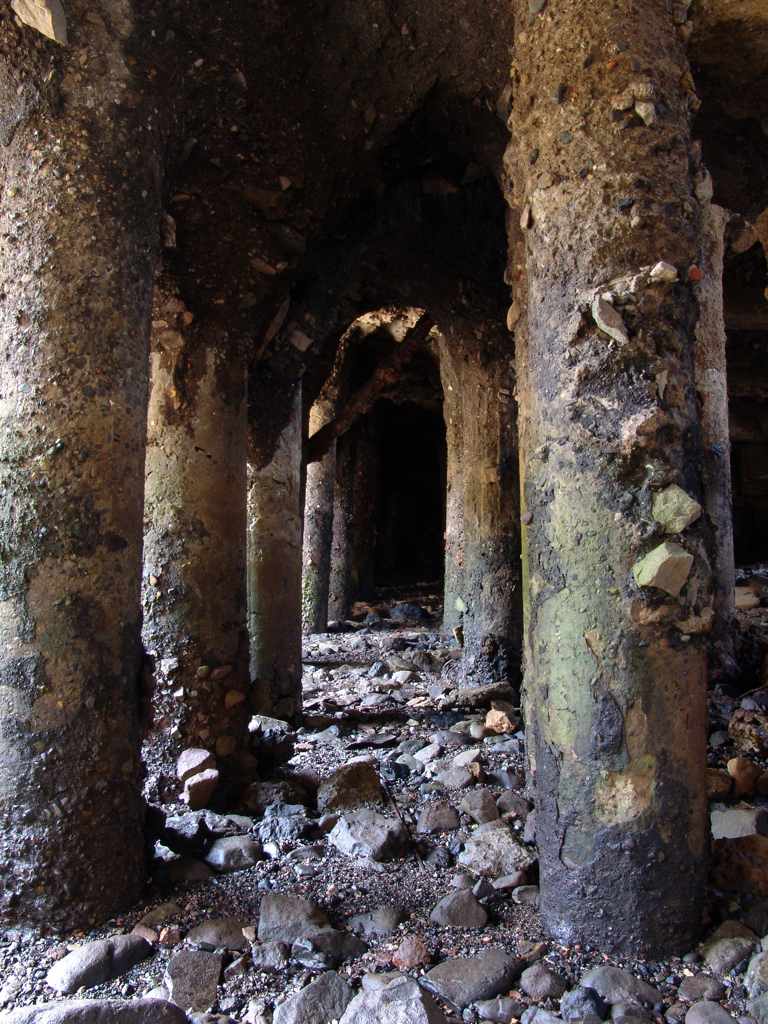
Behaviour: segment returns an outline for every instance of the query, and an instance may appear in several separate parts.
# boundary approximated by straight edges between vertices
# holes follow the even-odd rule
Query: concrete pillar
[[[462,403],[459,381],[447,352],[445,341],[441,338],[440,349],[440,369],[443,391],[443,411],[446,433],[446,511],[443,628],[449,635],[458,630],[459,639],[463,634],[463,622],[466,606],[464,593],[465,541],[463,505],[464,501],[463,432]]]
[[[59,90],[41,85],[50,78],[52,51],[31,27],[20,29],[0,71],[2,94],[15,100],[4,108],[0,171],[0,261],[3,301],[0,307],[0,889],[0,918],[58,929],[87,927],[118,912],[137,898],[145,878],[139,728],[141,532],[150,310],[159,235],[161,165],[153,134],[124,141],[123,130],[150,115],[141,102],[129,112],[121,108],[117,85],[131,79],[119,39],[101,25],[70,26],[79,46],[99,45],[111,69],[107,77],[98,62],[83,68],[76,90],[59,106]]]
[[[305,632],[312,633],[325,632],[328,622],[328,605],[336,464],[336,440],[321,460],[307,464],[304,506],[304,524],[302,554],[302,627]],[[311,408],[309,419],[309,433],[310,437],[334,417],[331,404],[319,399]]]
[[[153,331],[147,451],[144,557],[144,643],[156,663],[155,717],[170,723],[150,736],[148,757],[159,756],[170,770],[172,758],[185,746],[200,746],[214,751],[219,759],[227,759],[243,748],[250,711],[247,652],[245,564],[246,532],[246,396],[244,351],[215,325],[198,325],[178,299]]]
[[[251,444],[249,467],[248,511],[248,620],[250,639],[250,666],[254,707],[257,712],[291,719],[301,708],[301,562],[302,524],[300,500],[302,447],[301,426],[301,388],[298,384],[288,422],[269,453],[269,459],[264,465]]]
[[[354,503],[354,479],[358,432],[353,428],[337,440],[331,561],[329,583],[329,620],[343,621],[349,617],[353,600],[351,568],[352,522]]]

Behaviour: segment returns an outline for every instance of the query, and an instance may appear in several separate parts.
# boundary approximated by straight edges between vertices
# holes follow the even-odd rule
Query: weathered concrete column
[[[209,324],[198,326],[177,297],[161,306],[162,317],[153,330],[146,472],[144,583],[144,647],[156,656],[156,719],[164,715],[177,727],[154,731],[149,747],[158,755],[174,757],[183,746],[203,746],[225,759],[242,748],[249,711],[248,690],[245,564],[246,532],[246,396],[244,351],[224,330]]]
[[[463,506],[464,502],[463,431],[462,406],[459,381],[446,348],[445,340],[441,338],[440,349],[440,371],[443,390],[443,411],[446,433],[446,507],[443,628],[449,635],[460,628],[463,633],[463,617],[466,607],[464,596],[465,539]]]
[[[353,600],[371,601],[374,597],[375,583],[376,513],[378,489],[378,462],[375,451],[367,431],[367,423],[361,423],[354,467],[351,562],[351,577]]]
[[[328,622],[328,603],[333,522],[335,474],[336,470],[336,443],[334,439],[328,452],[319,460],[308,464],[306,470],[302,556],[302,627],[305,632],[312,633],[325,632]],[[326,401],[321,399],[315,402],[310,410],[309,421],[309,437],[333,419],[333,407]]]
[[[526,673],[531,713],[527,724],[535,777],[542,916],[553,934],[566,943],[588,943],[606,950],[682,953],[693,946],[700,926],[707,848],[705,777],[706,723],[706,649],[702,631],[711,612],[706,524],[689,499],[702,500],[700,428],[694,391],[693,350],[697,307],[690,279],[697,277],[699,209],[690,176],[699,170],[690,141],[686,60],[669,8],[660,0],[641,0],[630,10],[604,0],[531,15],[527,0],[517,0],[516,90],[507,165],[514,169],[516,213],[527,237],[527,323],[516,333],[530,389],[523,460],[529,610]]]
[[[3,301],[0,310],[0,814],[0,917],[60,929],[90,925],[123,909],[137,898],[144,880],[139,720],[141,529],[150,308],[159,234],[161,168],[154,134],[138,132],[150,115],[142,102],[133,110],[122,109],[119,85],[137,88],[122,52],[123,41],[100,26],[75,23],[69,27],[72,46],[98,46],[111,73],[103,73],[101,60],[84,68],[66,98],[60,93],[55,44],[28,28],[15,29],[10,12],[3,18],[2,116],[0,246]]]
[[[329,621],[348,619],[353,600],[351,568],[352,522],[354,503],[354,481],[357,432],[354,428],[337,440],[331,560],[329,582]]]
[[[448,627],[460,616],[464,637],[464,651],[459,678],[464,686],[478,686],[500,681],[519,683],[522,635],[522,604],[519,510],[519,477],[516,436],[516,411],[512,394],[514,384],[509,339],[501,337],[502,326],[486,325],[481,352],[450,330],[440,350],[448,448],[448,496],[446,514],[445,622]]]
[[[695,336],[695,383],[700,405],[702,436],[704,448],[704,508],[714,532],[713,584],[712,669],[727,676],[735,674],[736,666],[733,648],[734,587],[735,581],[726,354],[726,337],[723,308],[723,269],[724,235],[728,212],[715,205],[707,205],[703,211],[700,267],[703,277],[695,286],[700,311]]]
[[[253,705],[256,712],[288,719],[293,717],[301,708],[301,564],[302,524],[300,500],[302,447],[301,426],[301,384],[296,387],[288,423],[270,448],[267,462],[251,426],[249,433],[248,546],[248,621],[250,640],[250,666]]]

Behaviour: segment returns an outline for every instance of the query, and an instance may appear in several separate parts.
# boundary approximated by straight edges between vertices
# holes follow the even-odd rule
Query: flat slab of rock
[[[164,981],[174,1003],[186,1012],[192,1011],[203,1012],[213,1005],[217,997],[217,991],[222,969],[222,958],[220,954],[188,950],[180,950],[173,954],[166,969]]]
[[[458,863],[468,868],[475,873],[484,875],[491,878],[497,878],[529,869],[537,859],[535,853],[517,842],[511,830],[503,823],[490,822],[479,827],[470,838],[458,858]]]
[[[317,904],[304,898],[276,893],[269,893],[263,897],[260,904],[258,934],[259,941],[263,943],[280,941],[291,944],[298,939],[322,930],[333,930],[333,926]]]
[[[475,1002],[490,999],[507,991],[520,975],[525,965],[523,961],[501,949],[486,949],[472,957],[460,958],[446,961],[429,971],[420,981],[421,985],[459,1012]]]
[[[430,803],[424,808],[419,817],[416,826],[416,834],[428,834],[439,833],[458,829],[460,825],[459,814],[449,801],[445,800],[435,803]]]
[[[144,998],[129,1001],[115,1000],[65,1000],[25,1007],[3,1012],[3,1024],[189,1024],[185,1013],[175,1004],[160,999]]]
[[[476,928],[483,928],[487,922],[488,916],[471,891],[465,889],[445,895],[435,906],[430,913],[430,920],[439,925],[447,927]]]
[[[249,944],[243,934],[243,929],[249,922],[239,918],[232,917],[207,921],[193,928],[187,933],[186,938],[189,943],[203,947],[207,947],[211,951],[222,948],[238,951],[244,951]]]
[[[339,851],[349,856],[376,861],[384,861],[401,855],[406,851],[408,842],[407,834],[402,824],[398,819],[390,818],[368,809],[350,812],[340,819],[329,834],[329,840]]]
[[[594,989],[605,1001],[611,1005],[628,1001],[633,1001],[655,1005],[663,1000],[657,989],[625,970],[610,966],[600,966],[585,973],[580,980],[581,986]]]
[[[447,1018],[428,994],[422,990],[414,980],[408,977],[401,977],[390,982],[386,986],[379,988],[370,988],[357,995],[348,1006],[339,1024],[379,1024],[384,1021],[388,1024],[445,1024]]]
[[[713,809],[710,814],[711,828],[713,839],[733,839],[745,836],[756,835],[768,836],[768,812],[765,808],[747,807],[735,807],[724,809]]]
[[[88,988],[115,979],[149,956],[152,951],[152,945],[139,935],[121,935],[87,943],[67,955],[52,966],[46,977],[47,984],[56,991],[63,994],[72,994],[82,987]]]
[[[339,1021],[353,998],[353,993],[349,986],[334,972],[327,972],[281,1004],[274,1011],[273,1024],[325,1024],[333,1020]]]
[[[367,803],[380,803],[385,799],[378,774],[372,766],[363,762],[355,762],[341,767],[321,783],[318,789],[317,804],[319,810],[325,812],[351,809]]]

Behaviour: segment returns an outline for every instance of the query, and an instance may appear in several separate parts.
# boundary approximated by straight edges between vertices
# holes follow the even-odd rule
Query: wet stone
[[[507,1024],[512,1020],[518,1020],[522,1010],[521,1000],[510,997],[501,996],[488,1000],[481,1000],[473,1003],[471,1008],[477,1013],[481,1020],[490,1021],[494,1024]]]
[[[3,1024],[188,1024],[188,1018],[178,1006],[165,1000],[147,997],[128,1001],[114,999],[106,1000],[69,1000],[38,1004],[3,1012]]]
[[[290,949],[287,943],[279,941],[266,942],[252,949],[252,959],[254,967],[259,970],[277,973],[281,972],[288,966]]]
[[[747,992],[750,999],[754,999],[768,992],[768,952],[761,952],[754,956],[750,962],[744,981]]]
[[[312,970],[333,970],[350,958],[363,956],[369,947],[356,935],[344,932],[323,930],[297,939],[291,946],[290,959]]]

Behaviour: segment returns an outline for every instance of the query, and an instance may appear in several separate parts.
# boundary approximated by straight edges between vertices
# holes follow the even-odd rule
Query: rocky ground
[[[141,905],[92,933],[56,938],[31,929],[11,929],[0,939],[0,1021],[14,1023],[240,1021],[252,1024],[366,1024],[379,1020],[406,1024],[522,1020],[526,1024],[629,1018],[624,1023],[768,1024],[768,943],[763,954],[760,940],[768,931],[768,678],[746,677],[740,689],[722,685],[711,695],[709,768],[713,853],[706,942],[681,958],[650,962],[548,941],[537,917],[535,812],[525,794],[525,743],[517,714],[504,691],[456,691],[451,682],[458,649],[435,628],[440,602],[423,594],[420,600],[360,611],[355,622],[309,640],[305,652],[305,725],[293,733],[276,720],[257,719],[251,724],[261,766],[274,765],[229,814],[171,804],[153,818],[157,834],[152,882]],[[742,649],[765,655],[768,644],[768,579],[760,569],[741,578],[741,631]]]

